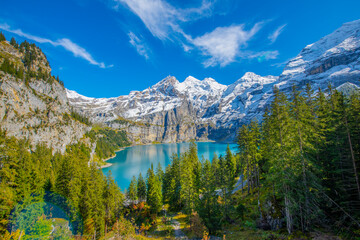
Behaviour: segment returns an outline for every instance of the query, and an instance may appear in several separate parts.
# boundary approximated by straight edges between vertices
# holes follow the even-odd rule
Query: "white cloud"
[[[284,25],[279,26],[275,31],[268,36],[269,41],[270,39],[271,44],[273,44],[277,39],[282,32],[286,26],[288,24],[284,24]]]
[[[180,23],[196,19],[197,18],[207,16],[210,11],[211,4],[207,1],[203,0],[202,5],[198,8],[178,9],[163,0],[112,0],[117,4],[115,8],[117,9],[120,4],[124,5],[140,18],[152,35],[162,40],[167,40],[172,39],[172,34],[176,34],[185,35],[181,27],[180,28]]]
[[[247,53],[245,54],[246,58],[253,59],[255,59],[254,58],[258,60],[258,62],[261,62],[272,59],[276,59],[278,57],[279,53],[276,49],[275,51],[264,51],[253,53]]]
[[[35,41],[39,43],[49,43],[53,45],[55,44],[54,42],[48,39],[44,38],[43,38],[29,34],[25,33],[22,30],[18,29],[14,29],[16,30],[11,29],[9,25],[5,23],[6,24],[0,24],[0,29],[4,30],[25,38]]]
[[[0,29],[10,32],[17,35],[39,43],[48,43],[56,47],[60,46],[67,50],[68,51],[73,53],[75,57],[79,57],[82,58],[90,63],[90,64],[99,66],[100,68],[113,67],[113,65],[105,66],[106,65],[102,62],[97,62],[85,49],[73,42],[69,39],[65,38],[54,41],[48,39],[25,33],[20,29],[11,29],[9,25],[5,24],[0,24]]]
[[[143,41],[138,38],[133,32],[129,32],[128,35],[130,39],[130,44],[135,47],[135,48],[140,55],[145,57],[145,59],[149,59],[149,50],[147,46],[143,42]]]
[[[265,22],[261,22],[254,25],[250,30],[246,30],[244,24],[233,25],[226,27],[218,27],[210,32],[196,38],[184,32],[183,27],[184,23],[211,16],[216,1],[210,0],[202,0],[200,7],[181,9],[177,8],[169,3],[167,0],[111,0],[115,5],[114,9],[118,11],[120,6],[124,6],[141,19],[145,26],[153,36],[163,41],[169,40],[183,48],[184,52],[188,53],[194,50],[200,50],[202,55],[208,57],[203,63],[204,67],[217,66],[225,66],[241,58],[251,59],[256,58],[260,61],[277,58],[278,51],[267,51],[255,53],[246,50],[247,44],[260,29]],[[136,48],[139,53],[147,58],[146,50],[135,37],[129,35],[131,44]]]
[[[205,67],[220,65],[221,66],[225,66],[230,63],[235,61],[237,57],[241,57],[241,47],[247,46],[247,43],[261,28],[262,23],[256,23],[251,29],[247,31],[244,29],[244,25],[235,25],[227,27],[219,27],[212,31],[194,39],[194,40],[191,42],[201,50],[203,55],[211,57],[203,63]]]

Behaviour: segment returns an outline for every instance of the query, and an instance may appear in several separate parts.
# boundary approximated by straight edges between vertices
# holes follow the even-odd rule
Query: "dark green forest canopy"
[[[65,154],[58,154],[52,155],[52,150],[42,145],[37,146],[35,150],[30,150],[29,144],[24,140],[6,137],[5,132],[0,132],[0,153],[1,157],[0,180],[1,191],[0,200],[1,209],[0,214],[0,233],[4,234],[6,230],[19,228],[31,237],[33,233],[28,224],[21,221],[30,217],[35,220],[32,224],[41,224],[44,219],[40,218],[45,211],[41,208],[27,216],[21,218],[24,209],[44,203],[46,199],[52,196],[52,203],[62,208],[73,227],[73,234],[91,235],[98,237],[103,235],[106,228],[112,226],[121,213],[123,204],[123,195],[111,176],[106,177],[95,165],[88,166],[90,155],[90,149],[83,144],[69,145]],[[60,199],[55,196],[62,196]]]
[[[358,234],[355,230],[359,228],[360,212],[359,162],[360,156],[360,95],[358,91],[348,96],[330,87],[325,93],[321,91],[314,93],[309,84],[304,91],[299,92],[294,85],[291,95],[287,96],[275,88],[274,90],[275,98],[266,112],[262,124],[255,121],[240,128],[238,134],[239,153],[235,156],[228,150],[225,156],[216,157],[211,161],[198,159],[196,152],[196,144],[192,143],[189,150],[179,155],[172,156],[172,162],[164,171],[160,167],[155,171],[152,166],[148,171],[146,182],[147,188],[143,187],[144,181],[141,175],[131,181],[127,196],[132,202],[143,201],[146,195],[146,202],[154,213],[160,209],[159,200],[168,205],[171,212],[183,211],[187,213],[197,212],[210,233],[218,233],[228,224],[238,221],[242,225],[244,220],[258,222],[258,227],[275,230],[283,227],[290,234],[299,230],[304,233],[319,229],[331,229],[347,238],[351,238]],[[241,175],[242,182],[235,185],[235,178]],[[237,193],[232,192],[237,185]]]

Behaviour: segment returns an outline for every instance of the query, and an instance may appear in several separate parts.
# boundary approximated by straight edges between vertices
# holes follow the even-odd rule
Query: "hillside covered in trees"
[[[215,157],[211,162],[207,159],[198,160],[196,144],[192,144],[187,152],[172,157],[172,163],[163,171],[160,165],[156,169],[150,168],[145,179],[140,175],[137,180],[134,176],[127,191],[127,197],[132,205],[128,218],[135,217],[139,228],[150,229],[155,222],[155,215],[164,211],[164,203],[169,214],[181,211],[188,216],[187,221],[190,225],[189,230],[190,235],[200,237],[206,232],[212,235],[222,236],[235,226],[241,227],[234,232],[239,232],[257,228],[268,231],[249,237],[257,239],[285,239],[289,237],[303,239],[307,237],[312,238],[317,231],[331,232],[346,239],[354,239],[359,236],[360,206],[359,168],[360,146],[360,95],[358,91],[348,96],[329,87],[326,93],[319,91],[315,93],[308,84],[306,91],[300,92],[294,86],[291,95],[287,96],[275,88],[274,92],[275,98],[270,107],[266,112],[262,123],[254,122],[243,126],[238,133],[239,153],[235,156],[231,153],[229,147],[225,156]],[[152,214],[147,218],[137,212],[144,207],[144,202]],[[247,239],[238,234],[233,236],[228,235],[227,239]]]
[[[51,75],[49,64],[39,48],[27,42],[19,44],[13,38],[9,45],[0,33],[0,45],[14,54],[0,54],[0,70],[2,83],[15,83],[26,88],[25,95],[38,98],[44,109],[30,108],[26,115],[17,110],[12,100],[5,104],[2,129],[6,123],[9,128],[0,132],[0,236],[5,239],[146,239],[150,235],[162,238],[172,238],[174,229],[173,219],[181,215],[189,237],[208,239],[209,235],[227,239],[263,239],[314,238],[314,234],[324,232],[347,239],[360,238],[360,185],[359,181],[360,137],[360,95],[358,89],[344,89],[340,92],[330,87],[323,93],[320,89],[315,93],[309,84],[302,93],[294,87],[289,96],[274,87],[274,100],[264,115],[262,123],[253,122],[240,128],[237,140],[239,151],[233,154],[229,148],[224,156],[219,156],[212,159],[198,159],[196,146],[193,142],[188,151],[173,156],[171,164],[164,169],[159,166],[150,168],[145,176],[135,176],[124,196],[110,175],[106,177],[99,169],[97,161],[113,156],[119,148],[131,145],[124,132],[93,125],[88,118],[67,108],[65,112],[55,112],[54,103],[62,107],[61,99],[38,93],[36,86],[43,84],[52,87],[50,92],[64,91],[63,83],[56,77]],[[35,136],[48,133],[43,129],[57,130],[63,127],[81,128],[75,142],[69,140],[63,149],[51,147],[44,143],[35,144],[23,135],[12,136],[19,131],[10,127],[26,122],[20,133],[30,132]],[[0,91],[2,98],[8,97],[7,92]],[[63,140],[60,134],[55,140]],[[40,122],[32,121],[38,117]],[[52,119],[58,120],[53,125]],[[243,235],[249,232],[254,235]]]

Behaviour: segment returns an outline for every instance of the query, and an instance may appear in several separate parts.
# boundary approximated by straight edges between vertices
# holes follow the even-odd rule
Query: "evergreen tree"
[[[173,154],[172,157],[171,165],[167,167],[164,176],[163,184],[164,202],[169,204],[170,206],[170,210],[174,211],[178,211],[182,208],[181,195],[181,177],[180,158],[175,154]]]
[[[160,179],[156,176],[153,170],[153,165],[150,166],[152,167],[148,170],[147,177],[147,203],[150,207],[151,211],[154,213],[156,213],[160,211],[162,206],[162,192]]]
[[[134,175],[130,183],[127,193],[127,198],[133,202],[135,202],[137,199],[137,182],[135,177]]]
[[[292,198],[292,184],[296,184],[293,180],[293,172],[291,154],[290,155],[293,142],[292,135],[293,130],[291,120],[289,114],[289,103],[285,95],[276,88],[274,88],[274,99],[271,105],[270,114],[264,120],[264,131],[266,131],[265,147],[264,152],[265,153],[270,165],[269,173],[267,177],[269,181],[273,183],[273,185],[276,190],[284,200],[285,213],[287,229],[288,233],[292,233],[294,225],[293,218],[293,207],[295,202]]]
[[[2,41],[6,41],[6,39],[3,33],[1,31],[0,34],[0,43]]]
[[[219,230],[221,226],[221,221],[222,217],[220,209],[221,209],[219,202],[217,200],[215,177],[212,165],[209,160],[205,160],[202,165],[201,177],[201,181],[200,198],[197,205],[197,211],[204,222],[205,226],[208,228],[210,233],[212,234]]]
[[[10,43],[13,47],[18,49],[19,47],[19,45],[16,41],[14,37],[12,37],[10,41]]]
[[[116,221],[120,216],[120,215],[122,208],[123,200],[123,196],[113,178],[110,171],[107,177],[106,182],[106,187],[104,192],[105,212],[105,235],[108,231],[109,227],[114,225]]]
[[[140,172],[137,182],[137,197],[139,200],[140,201],[145,201],[146,199],[146,184],[144,178],[143,178],[141,173]]]
[[[184,205],[185,211],[187,213],[191,213],[194,208],[195,199],[196,195],[196,191],[195,180],[196,178],[194,169],[194,165],[193,156],[189,157],[189,152],[188,152],[179,157],[181,158],[180,165],[181,172],[180,173],[180,183],[181,187],[180,192],[181,201]]]
[[[164,172],[162,168],[161,164],[159,161],[156,171],[156,175],[162,183],[163,180],[164,174]]]

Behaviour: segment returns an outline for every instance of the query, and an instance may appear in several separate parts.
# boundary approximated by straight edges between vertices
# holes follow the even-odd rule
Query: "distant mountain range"
[[[140,143],[185,141],[191,139],[225,141],[233,141],[237,128],[243,124],[255,119],[261,120],[266,106],[271,102],[273,94],[272,90],[275,85],[282,91],[289,92],[294,84],[302,89],[309,82],[314,89],[326,89],[329,83],[346,91],[358,87],[353,84],[359,84],[360,76],[360,20],[346,23],[334,32],[307,46],[294,58],[288,62],[280,76],[262,76],[249,72],[229,86],[223,85],[210,78],[199,80],[190,76],[180,83],[175,77],[169,76],[156,84],[142,91],[133,91],[128,95],[112,98],[91,98],[83,96],[71,90],[67,90],[67,95],[70,103],[78,112],[87,116],[94,122],[100,122],[112,127],[126,130],[133,141]]]

